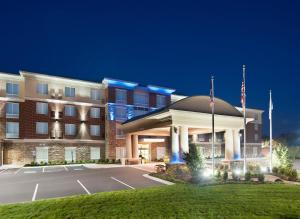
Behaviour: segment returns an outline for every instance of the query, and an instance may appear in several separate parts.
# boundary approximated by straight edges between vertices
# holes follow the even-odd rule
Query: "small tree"
[[[287,146],[281,143],[278,143],[274,149],[273,152],[272,159],[273,165],[279,167],[288,168],[292,167],[292,163],[289,157],[289,154]]]
[[[183,158],[185,161],[191,172],[192,176],[194,179],[198,177],[199,173],[204,167],[205,159],[202,153],[198,150],[196,145],[195,144],[191,144],[189,147],[189,153],[185,153],[183,154]]]

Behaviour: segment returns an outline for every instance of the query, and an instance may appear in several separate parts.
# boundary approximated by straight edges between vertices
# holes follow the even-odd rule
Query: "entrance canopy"
[[[178,101],[163,108],[135,118],[128,120],[122,124],[122,130],[127,136],[127,150],[131,152],[130,136],[132,135],[136,136],[140,135],[153,136],[171,136],[171,141],[172,155],[171,161],[175,163],[180,161],[180,152],[189,152],[189,140],[188,135],[194,135],[198,134],[211,133],[212,127],[212,120],[209,96],[191,96]],[[240,159],[240,130],[244,128],[244,123],[243,116],[240,111],[225,101],[217,98],[215,98],[215,132],[225,132],[225,160]],[[252,118],[247,118],[246,122],[252,121]]]
[[[127,121],[123,123],[122,128],[125,133],[132,133],[141,132],[152,129],[167,127],[172,126],[187,126],[194,129],[200,128],[204,131],[205,130],[211,130],[211,126],[212,122],[211,118],[210,97],[208,96],[194,96],[190,97],[187,97],[161,109],[157,110],[141,116],[136,117]],[[216,130],[235,129],[243,129],[243,116],[240,111],[230,104],[225,101],[215,97],[215,126]],[[248,117],[247,122],[248,122],[254,119],[249,118]],[[152,132],[157,133],[153,129]]]

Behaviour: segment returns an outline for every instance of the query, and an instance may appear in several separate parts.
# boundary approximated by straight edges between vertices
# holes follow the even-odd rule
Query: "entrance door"
[[[76,162],[76,147],[65,147],[65,160],[68,162]]]
[[[36,147],[36,162],[38,163],[45,162],[43,163],[48,163],[48,147]]]
[[[150,145],[148,144],[139,144],[139,149],[138,147],[139,152],[139,156],[140,155],[144,158],[145,158],[146,161],[150,161],[151,160],[150,151]]]

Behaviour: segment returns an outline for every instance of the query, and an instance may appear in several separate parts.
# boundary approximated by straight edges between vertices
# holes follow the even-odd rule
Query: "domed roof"
[[[168,106],[167,108],[170,109],[178,110],[195,112],[206,113],[211,113],[210,100],[210,96],[190,96],[192,97],[187,97],[176,102]],[[215,109],[215,114],[221,115],[232,116],[241,117],[243,116],[240,111],[239,111],[233,106],[227,102],[221,99],[217,98],[215,98],[215,106],[214,111]]]

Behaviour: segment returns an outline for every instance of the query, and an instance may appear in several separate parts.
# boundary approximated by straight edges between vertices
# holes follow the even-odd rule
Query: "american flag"
[[[210,107],[212,108],[214,105],[214,78],[212,75],[211,81],[210,96]]]
[[[243,80],[241,88],[241,102],[243,108],[245,105],[245,83]]]

